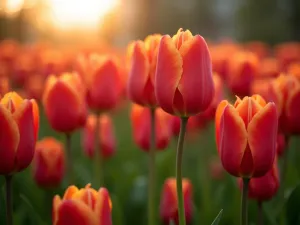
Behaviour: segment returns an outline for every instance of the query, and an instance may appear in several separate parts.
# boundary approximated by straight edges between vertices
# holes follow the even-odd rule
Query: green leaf
[[[300,224],[300,216],[299,212],[300,204],[300,184],[298,184],[295,189],[294,189],[290,195],[286,204],[286,217],[287,225],[291,225]]]
[[[219,224],[223,213],[223,209],[221,209],[221,210],[218,214],[214,220],[211,225],[218,225]]]

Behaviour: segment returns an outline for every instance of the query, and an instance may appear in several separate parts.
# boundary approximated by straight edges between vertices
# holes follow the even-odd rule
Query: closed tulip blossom
[[[219,104],[216,114],[215,124],[216,126],[216,137],[218,152],[225,170],[233,176],[247,178],[256,177],[260,177],[266,174],[270,169],[272,167],[276,151],[276,146],[278,119],[276,107],[274,103],[266,103],[264,99],[258,95],[255,95],[251,97],[245,97],[242,99],[237,98],[237,99],[234,105],[229,104],[228,101],[224,100]]]
[[[157,57],[158,46],[162,35],[157,34],[155,35],[150,35],[143,41],[137,41],[130,45],[128,51],[131,51],[130,55],[131,59],[131,68],[129,74],[128,86],[127,88],[129,98],[135,103],[145,106],[154,107],[157,105],[154,90],[154,78],[156,69]]]
[[[214,95],[214,86],[212,76],[212,67],[210,54],[205,40],[199,35],[193,36],[191,32],[180,29],[172,38],[168,35],[162,36],[158,50],[157,67],[156,71],[154,88],[158,104],[164,111],[174,115],[185,117],[197,114],[206,110],[210,105]]]
[[[41,140],[37,142],[33,164],[33,175],[36,182],[40,187],[49,188],[55,187],[59,185],[62,181],[64,176],[65,168],[65,162],[64,147],[62,143],[52,137],[46,137]]]
[[[101,153],[104,158],[108,158],[112,156],[115,152],[116,148],[116,143],[114,131],[112,122],[111,118],[108,115],[104,114],[100,116],[99,123],[100,121],[99,128],[99,133],[98,131],[100,141],[99,144],[99,149]],[[87,122],[83,130],[82,135],[82,142],[83,148],[85,153],[88,157],[93,158],[95,154],[95,143],[94,139],[96,126],[96,116],[94,115],[90,115],[87,120]]]
[[[134,141],[141,149],[145,151],[149,151],[150,147],[150,132],[151,130],[150,109],[145,107],[140,106],[134,103],[131,110],[131,118],[133,133]],[[157,108],[155,112],[155,139],[156,149],[161,150],[165,149],[169,144],[172,133],[171,129],[170,122],[171,117],[161,109]]]
[[[0,123],[2,137],[0,143],[1,152],[0,155],[0,175],[9,175],[23,170],[29,166],[34,156],[34,152],[39,128],[39,111],[37,103],[33,100],[23,99],[15,92],[9,92],[3,96],[0,102]]]
[[[170,224],[171,220],[175,222],[175,224],[179,224],[178,217],[178,205],[176,193],[176,179],[174,178],[169,178],[165,181],[161,195],[160,206],[160,216],[164,224]],[[185,212],[185,216],[187,224],[190,224],[192,220],[192,216],[193,212],[192,211],[193,207],[192,198],[192,186],[191,182],[187,179],[183,179],[182,182],[183,188],[184,204]]]
[[[75,225],[112,225],[111,210],[112,212],[112,205],[109,194],[106,188],[101,188],[97,191],[89,186],[91,185],[89,183],[85,188],[79,189],[75,186],[71,186],[66,190],[64,195],[62,199],[57,195],[53,198],[53,225],[66,225],[70,224]]]

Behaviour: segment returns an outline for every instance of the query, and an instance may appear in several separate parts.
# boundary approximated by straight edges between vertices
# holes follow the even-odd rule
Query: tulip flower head
[[[136,41],[133,45],[131,44],[128,49],[131,59],[131,68],[129,73],[128,88],[128,95],[131,100],[137,104],[145,106],[154,107],[157,105],[154,90],[154,78],[156,69],[157,57],[157,53],[158,47],[161,37],[158,33],[154,35],[150,35],[143,41]]]
[[[46,80],[45,89],[43,95],[43,103],[45,110],[46,115],[51,126],[55,130],[59,132],[69,133],[85,125],[87,114],[87,108],[85,102],[85,91],[80,78],[78,74],[74,73],[65,73],[58,77],[52,75]]]
[[[34,156],[35,146],[38,134],[39,124],[39,111],[37,103],[32,98],[31,100],[23,99],[15,92],[9,92],[0,100],[0,121],[1,135],[0,146],[1,150],[0,157],[0,175],[7,175],[24,170],[29,166]]]
[[[176,191],[177,190],[176,185],[176,179],[174,178],[169,178],[165,181],[161,195],[160,208],[160,216],[164,224],[170,224],[171,221],[174,221],[176,225],[177,223],[178,225],[178,207]],[[193,205],[192,200],[192,186],[191,182],[187,179],[183,179],[182,182],[184,203],[185,213],[186,223],[190,225],[192,218],[192,209]]]
[[[233,176],[247,178],[256,177],[260,177],[266,174],[272,167],[276,151],[277,130],[278,124],[278,117],[276,107],[274,103],[266,103],[264,99],[258,95],[255,95],[251,97],[238,98],[233,106],[227,102],[229,101],[223,100],[217,108],[215,121],[216,129],[216,139],[218,152],[222,163],[225,170]]]
[[[179,28],[178,33],[171,38],[168,34],[162,37],[158,48],[158,54],[154,88],[157,101],[159,106],[165,111],[171,114],[183,117],[186,117],[197,114],[206,110],[210,105],[214,95],[214,86],[212,76],[212,63],[208,47],[203,37],[199,35],[193,36],[189,30],[185,31]]]
[[[76,225],[112,225],[111,213],[112,209],[112,205],[109,194],[106,188],[101,188],[97,191],[91,188],[89,183],[85,188],[79,189],[74,186],[70,186],[66,191],[62,199],[57,195],[53,198],[53,225],[65,225],[69,224]]]

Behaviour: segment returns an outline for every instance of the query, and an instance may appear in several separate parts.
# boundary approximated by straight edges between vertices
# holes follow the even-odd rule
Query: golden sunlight
[[[71,28],[95,28],[100,23],[104,16],[116,7],[119,0],[47,0],[49,9],[51,13],[51,19],[55,26],[62,29]]]

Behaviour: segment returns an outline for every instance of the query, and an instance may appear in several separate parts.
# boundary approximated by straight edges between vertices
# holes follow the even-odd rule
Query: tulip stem
[[[260,201],[258,201],[258,205],[257,209],[258,207],[257,218],[257,225],[263,225],[263,213],[262,202]]]
[[[72,158],[71,141],[71,135],[70,133],[66,133],[66,146],[67,162],[67,173],[68,185],[74,184],[73,183],[73,165]]]
[[[103,160],[101,148],[100,137],[100,123],[101,113],[99,112],[97,113],[96,114],[96,118],[94,140],[94,184],[96,188],[99,188],[104,185],[103,166]]]
[[[179,134],[177,148],[176,168],[176,177],[177,193],[178,205],[178,209],[179,225],[186,225],[185,216],[184,201],[182,187],[182,163],[183,153],[184,141],[186,130],[188,119],[188,117],[181,117],[180,133]]]
[[[247,225],[248,223],[248,194],[249,184],[250,178],[243,178],[243,187],[242,191],[241,208],[241,225]]]
[[[13,217],[12,200],[12,175],[7,175],[6,177],[5,175],[5,179],[6,195],[6,209],[7,225],[12,225],[13,223]]]
[[[286,174],[287,172],[288,163],[289,153],[289,142],[290,138],[287,136],[285,136],[285,140],[286,146],[284,152],[283,160],[282,164],[281,173],[281,185],[282,183],[280,190],[280,197],[282,202],[284,202],[284,192],[285,186],[284,188]]]
[[[150,124],[151,122],[150,140],[149,159],[149,175],[148,194],[148,224],[151,225],[155,225],[155,185],[155,157],[155,144],[156,140],[155,133],[155,108],[151,108],[150,110],[151,116],[150,120],[151,118]]]

